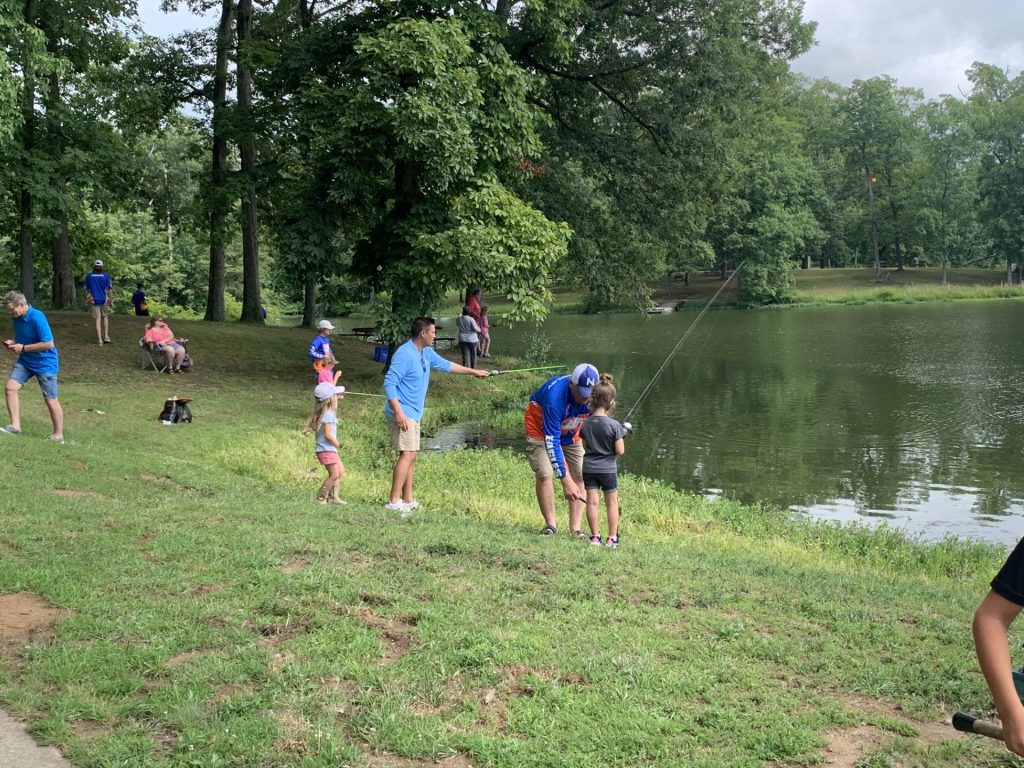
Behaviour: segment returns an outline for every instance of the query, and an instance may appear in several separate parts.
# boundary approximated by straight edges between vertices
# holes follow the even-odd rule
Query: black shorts
[[[617,491],[617,472],[601,473],[590,473],[584,472],[583,475],[584,486],[586,490],[600,490],[606,493]]]

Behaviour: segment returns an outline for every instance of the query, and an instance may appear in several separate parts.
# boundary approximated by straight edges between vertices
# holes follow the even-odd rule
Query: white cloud
[[[919,88],[931,99],[947,92],[956,95],[968,92],[970,85],[964,73],[977,60],[1006,69],[1014,76],[1024,67],[1024,46],[1020,39],[1020,31],[1024,26],[1024,4],[1016,0],[981,0],[969,6],[961,0],[865,0],[858,2],[827,0],[805,0],[804,18],[818,22],[817,46],[793,63],[793,70],[812,77],[824,77],[844,85],[884,74],[893,77],[901,86]]]

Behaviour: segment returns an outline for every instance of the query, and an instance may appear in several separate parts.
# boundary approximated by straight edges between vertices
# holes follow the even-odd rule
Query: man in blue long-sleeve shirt
[[[466,374],[486,378],[489,372],[470,368],[450,362],[436,353],[433,347],[436,331],[435,320],[429,317],[419,317],[413,322],[410,339],[395,351],[384,379],[385,402],[384,413],[393,445],[399,456],[394,468],[390,496],[386,508],[407,514],[419,505],[412,495],[414,468],[420,448],[420,424],[432,368],[448,373]]]

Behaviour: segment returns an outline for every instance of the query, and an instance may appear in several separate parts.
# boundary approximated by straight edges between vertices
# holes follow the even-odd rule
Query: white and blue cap
[[[599,373],[595,366],[587,363],[580,363],[573,371],[570,379],[576,386],[577,391],[580,397],[587,398],[591,397],[592,389],[599,381]]]
[[[336,386],[329,382],[322,382],[317,385],[315,389],[315,396],[318,401],[325,401],[336,395],[342,395],[345,391],[345,386]]]

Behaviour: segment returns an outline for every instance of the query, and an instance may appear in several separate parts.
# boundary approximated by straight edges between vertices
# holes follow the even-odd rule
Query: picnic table
[[[357,327],[352,329],[347,335],[351,335],[357,338],[361,341],[366,342],[373,340],[376,334],[375,327]]]

